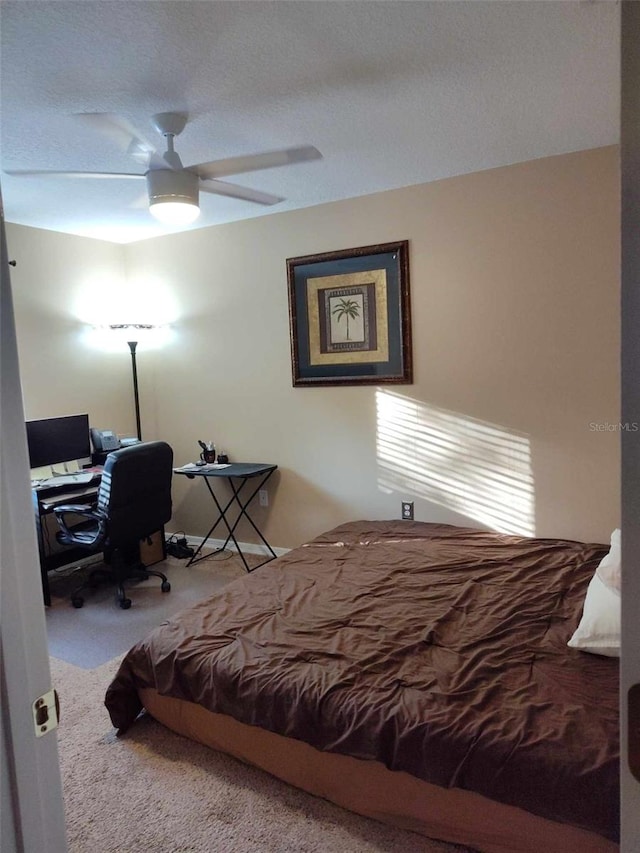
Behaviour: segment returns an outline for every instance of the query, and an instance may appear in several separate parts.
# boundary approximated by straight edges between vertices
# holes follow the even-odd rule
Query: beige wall
[[[114,285],[124,280],[124,255],[120,245],[15,225],[7,224],[8,253],[17,265],[10,270],[17,325],[20,367],[26,417],[30,419],[88,412],[93,425],[110,424],[123,433],[131,434],[135,427],[132,402],[131,362],[128,347],[121,355],[106,354],[86,344],[87,323],[103,321],[105,305],[111,304]],[[122,298],[116,288],[115,299]]]
[[[74,247],[79,271],[71,279],[58,269],[60,288],[55,299],[48,292],[52,264],[48,255],[15,272],[27,282],[31,297],[15,297],[28,416],[87,409],[117,430],[132,432],[129,365],[93,355],[74,369],[82,376],[78,392],[56,390],[56,412],[39,366],[68,368],[75,355],[61,343],[71,326],[65,289],[82,289],[81,269],[90,274],[97,260],[116,271],[123,260],[129,295],[139,294],[150,305],[168,301],[175,339],[166,349],[139,357],[145,438],[164,437],[173,445],[178,463],[195,458],[198,438],[212,439],[235,460],[275,462],[280,471],[269,487],[271,507],[255,509],[273,545],[290,548],[333,525],[349,519],[398,517],[401,498],[415,500],[416,519],[494,527],[500,530],[605,541],[619,521],[619,433],[606,426],[619,422],[619,217],[617,148],[607,148],[526,163],[438,182],[118,247],[9,226],[10,254],[34,246],[46,254],[57,240]],[[285,258],[403,239],[410,240],[414,384],[408,386],[292,388]],[[203,485],[175,477],[173,528],[205,534],[211,509]],[[88,373],[101,375],[100,391],[86,380]],[[29,355],[35,333],[42,336],[38,351]],[[56,262],[67,263],[66,252],[55,250]],[[114,402],[105,414],[104,395]],[[240,538],[256,541],[246,528]],[[48,356],[51,335],[58,343]]]

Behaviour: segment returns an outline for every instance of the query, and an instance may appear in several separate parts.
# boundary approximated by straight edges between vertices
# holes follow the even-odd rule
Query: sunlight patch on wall
[[[535,534],[534,491],[529,438],[491,423],[468,417],[379,388],[376,393],[378,485],[383,489],[398,492],[404,497],[418,497],[466,516],[499,532],[530,536]]]

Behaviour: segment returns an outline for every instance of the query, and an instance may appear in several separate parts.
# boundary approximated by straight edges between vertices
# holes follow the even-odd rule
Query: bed
[[[343,524],[225,587],[217,594],[166,621],[127,653],[105,697],[112,722],[123,733],[144,709],[173,730],[260,767],[290,783],[360,813],[434,837],[491,853],[611,853],[618,850],[619,827],[618,660],[567,647],[580,621],[585,595],[608,546],[555,539],[532,539],[446,525],[400,521],[360,521]]]

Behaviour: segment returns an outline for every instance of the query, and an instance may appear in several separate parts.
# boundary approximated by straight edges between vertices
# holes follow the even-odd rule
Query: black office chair
[[[84,600],[80,594],[83,589],[96,586],[101,578],[117,583],[117,600],[121,608],[128,609],[132,602],[125,594],[124,581],[132,577],[144,579],[154,575],[162,579],[161,592],[170,591],[170,584],[165,575],[141,564],[139,546],[141,541],[160,530],[170,520],[172,512],[171,483],[173,468],[173,451],[166,442],[157,441],[138,444],[109,453],[106,458],[96,505],[92,507],[84,505],[62,505],[53,509],[60,528],[56,538],[61,544],[79,547],[95,552],[102,550],[109,569],[98,569],[91,572],[88,578],[71,596],[73,607],[82,607]],[[69,514],[83,517],[83,521],[67,525],[64,517]]]

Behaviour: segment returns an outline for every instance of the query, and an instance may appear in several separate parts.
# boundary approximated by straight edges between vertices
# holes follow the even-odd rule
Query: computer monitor
[[[89,418],[88,413],[68,416],[26,421],[26,427],[30,465],[31,469],[74,461],[81,465],[91,463],[91,452],[89,432]]]

